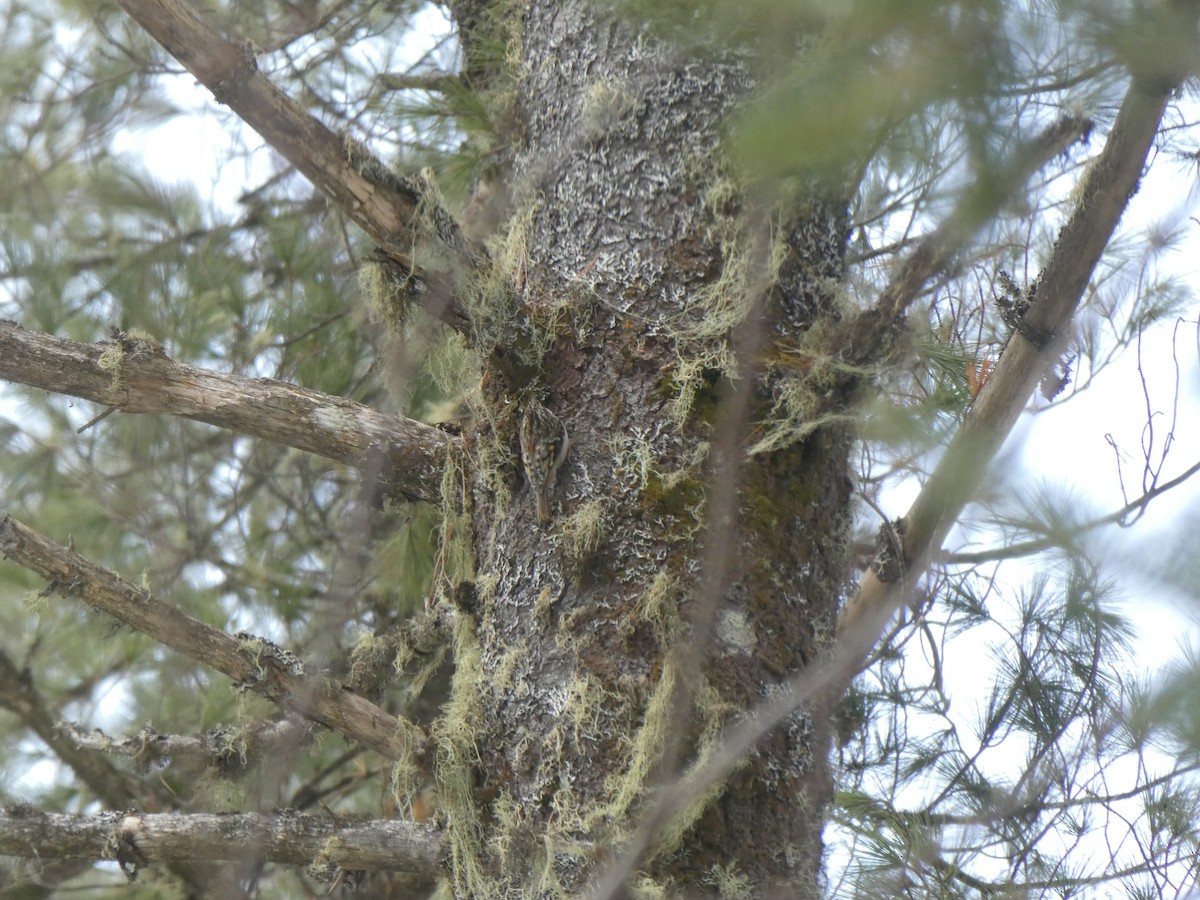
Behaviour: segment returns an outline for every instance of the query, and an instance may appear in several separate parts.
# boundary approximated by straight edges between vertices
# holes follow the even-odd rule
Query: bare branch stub
[[[876,535],[876,554],[871,563],[871,568],[882,583],[891,583],[899,581],[903,576],[905,569],[903,542],[904,524],[902,519],[898,518],[890,522],[882,523]]]
[[[1000,317],[1011,333],[1019,333],[1040,350],[1046,350],[1053,338],[1053,334],[1038,330],[1026,322],[1026,315],[1036,302],[1038,285],[1036,280],[1024,288],[1018,286],[1009,274],[1003,270],[998,270],[997,275],[1001,290],[995,298]]]

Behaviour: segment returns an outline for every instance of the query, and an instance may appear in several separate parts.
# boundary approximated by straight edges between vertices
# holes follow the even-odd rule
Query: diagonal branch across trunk
[[[638,861],[637,851],[648,843],[651,834],[731,771],[761,739],[805,702],[838,695],[857,672],[983,478],[986,469],[1046,371],[1055,363],[1066,344],[1071,320],[1097,262],[1138,185],[1145,160],[1171,96],[1184,76],[1148,83],[1138,78],[1129,88],[1105,146],[1084,183],[1076,210],[1062,231],[1037,292],[1038,301],[1026,315],[1024,333],[1049,336],[1040,345],[1020,332],[1014,333],[999,364],[934,473],[905,518],[901,531],[904,572],[899,580],[885,583],[870,570],[840,615],[837,646],[829,658],[814,662],[787,682],[779,692],[725,732],[718,749],[662,788],[629,844],[635,851],[618,857],[589,897],[602,900],[619,894],[616,886]]]
[[[1136,78],[1126,95],[1105,146],[1090,169],[1079,193],[1080,201],[1058,238],[1051,258],[1039,280],[1035,302],[1022,317],[997,366],[929,480],[903,520],[901,531],[904,577],[884,583],[874,571],[867,570],[854,597],[845,605],[838,628],[844,646],[854,645],[853,656],[864,658],[922,573],[985,476],[987,468],[1041,380],[1065,350],[1073,319],[1090,277],[1139,183],[1146,157],[1178,80],[1162,80],[1150,85]]]

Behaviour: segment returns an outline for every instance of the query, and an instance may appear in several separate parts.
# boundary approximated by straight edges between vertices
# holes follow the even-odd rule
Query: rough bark
[[[510,464],[511,504],[493,489],[500,475],[483,464],[473,497],[479,603],[476,627],[460,637],[458,687],[441,775],[460,894],[544,896],[557,887],[578,891],[628,841],[660,778],[680,761],[712,751],[714,735],[823,653],[848,571],[845,549],[850,489],[847,428],[834,420],[852,397],[828,398],[831,425],[748,457],[745,451],[758,435],[737,425],[762,421],[799,377],[758,361],[788,356],[815,325],[838,318],[833,299],[845,243],[845,196],[813,192],[795,209],[757,211],[721,164],[721,124],[754,87],[753,75],[737,57],[690,57],[580,3],[532,2],[524,9],[519,117],[522,136],[511,180],[521,268],[513,273],[521,310],[545,352],[529,385],[484,377],[500,447],[516,455],[514,409],[525,391],[542,393],[569,430],[572,450],[559,478],[554,522],[539,530],[530,491]],[[664,827],[640,866],[642,878],[691,896],[718,895],[734,876],[756,896],[817,896],[825,805],[830,795],[825,717],[803,708],[761,742],[736,772]]]
[[[973,218],[933,236],[879,307],[846,323],[835,299],[846,245],[846,186],[812,177],[787,201],[764,199],[722,163],[722,126],[756,88],[752,56],[736,51],[690,54],[662,36],[649,36],[585,0],[531,0],[507,20],[520,53],[505,194],[513,209],[493,271],[439,214],[422,223],[450,250],[448,267],[421,274],[484,353],[483,405],[460,478],[440,479],[445,440],[416,430],[402,440],[426,441],[412,496],[434,499],[441,485],[463,485],[462,496],[448,497],[444,542],[469,541],[476,572],[457,586],[456,674],[452,696],[432,735],[454,889],[461,896],[546,896],[583,891],[598,876],[637,869],[643,891],[691,895],[819,896],[824,810],[831,794],[825,700],[790,709],[793,696],[822,697],[814,678],[843,667],[859,645],[834,646],[835,620],[848,575],[850,411],[867,368],[886,359],[897,318],[924,280],[947,263]],[[256,72],[250,49],[219,37],[174,0],[121,0],[174,54],[367,228],[395,263],[416,270],[403,240],[422,202],[418,184],[382,176],[373,163],[298,112]],[[330,683],[303,680],[284,655],[247,647],[174,611],[7,519],[0,549],[81,598],[394,759],[409,753],[413,731]],[[541,526],[517,455],[517,413],[534,394],[565,422],[572,447],[554,496],[554,519]],[[196,414],[207,387],[180,406],[164,403],[176,366],[150,344],[120,338],[114,381],[85,395],[131,410]],[[708,788],[668,808],[655,806],[656,791],[687,764],[721,756],[719,742],[754,707],[780,716],[733,768]],[[969,420],[964,443],[1005,392],[1002,420],[1014,419],[1047,360],[1017,338]],[[930,498],[937,514],[913,513],[901,553],[911,578],[966,495],[961,471]],[[131,815],[81,839],[88,856],[114,835],[133,865],[176,848],[159,821]],[[1108,229],[1077,252],[1098,254],[1129,193],[1093,193]],[[451,5],[465,27],[496,27],[495,9],[465,0]],[[257,852],[283,824],[238,820]],[[1055,307],[1074,300],[1091,264],[1051,291]],[[1062,336],[1048,306],[1025,323],[1029,333]],[[846,618],[886,616],[894,593],[852,608]],[[1147,137],[1121,151],[1122,180],[1134,177]],[[245,398],[216,405],[205,420],[238,428],[222,416]],[[460,269],[471,273],[472,303],[459,305]],[[398,844],[377,862],[390,868],[408,859]],[[1172,85],[1159,84],[1156,95],[1153,128]],[[472,84],[489,84],[489,74],[467,61]],[[362,464],[366,444],[334,457]],[[307,845],[289,859],[309,861],[318,850]]]

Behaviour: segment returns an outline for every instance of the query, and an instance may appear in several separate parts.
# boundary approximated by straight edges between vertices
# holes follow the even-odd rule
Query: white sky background
[[[1090,503],[1092,515],[1105,515],[1126,503],[1120,492],[1113,450],[1104,437],[1110,432],[1126,458],[1124,472],[1130,500],[1140,494],[1142,463],[1140,448],[1147,410],[1133,347],[1099,376],[1089,389],[1058,408],[1022,418],[1001,459],[1004,477],[1030,488],[1040,480],[1058,485]],[[1200,476],[1155,501],[1134,529],[1108,528],[1100,535],[1109,564],[1105,573],[1118,579],[1125,593],[1124,609],[1138,629],[1139,643],[1132,666],[1142,675],[1177,657],[1182,644],[1200,645],[1200,598],[1158,581],[1150,562],[1175,540],[1180,514],[1193,510],[1200,495]],[[172,98],[192,112],[148,131],[128,133],[118,144],[119,150],[142,157],[150,170],[167,182],[193,182],[210,193],[214,209],[232,210],[241,192],[262,182],[279,164],[257,136],[242,126],[240,139],[255,150],[244,158],[228,162],[235,117],[216,105],[209,91],[188,76],[175,77]],[[1165,255],[1162,262],[1200,294],[1200,224],[1185,219],[1198,213],[1194,171],[1166,158],[1156,159],[1122,226],[1133,231],[1158,218],[1181,217],[1186,238],[1180,248]],[[1200,369],[1197,364],[1196,319],[1200,311],[1193,307],[1187,314],[1193,321],[1180,327],[1177,354],[1179,365],[1179,409],[1173,448],[1160,480],[1167,481],[1200,459]],[[1164,323],[1145,334],[1142,344],[1143,368],[1148,377],[1160,448],[1170,426],[1176,375],[1172,360],[1171,333],[1175,323]],[[991,677],[977,642],[957,639],[949,643],[943,671],[964,706],[959,712],[967,723],[974,718],[973,699],[986,697]],[[882,500],[888,516],[904,515],[918,488],[912,483],[890,491]],[[429,7],[419,32],[435,41],[449,28],[441,13]],[[38,767],[28,773],[30,784],[44,782],[47,772]],[[997,545],[977,531],[970,536],[979,548]],[[426,48],[413,45],[402,54],[415,59]],[[1023,569],[1010,563],[1004,570],[1016,577]],[[1094,139],[1087,152],[1097,154],[1102,144]],[[958,530],[949,541],[963,540]]]
[[[1167,483],[1200,460],[1200,223],[1189,219],[1200,211],[1195,169],[1161,155],[1155,158],[1120,226],[1116,238],[1165,220],[1181,223],[1182,239],[1178,247],[1158,258],[1159,272],[1178,276],[1195,295],[1181,322],[1163,321],[1142,335],[1140,372],[1137,345],[1130,346],[1079,395],[1032,415],[1029,410],[1046,406],[1039,395],[1020,419],[994,464],[989,479],[1028,494],[1044,489],[1050,496],[1075,498],[1084,509],[1080,522],[1108,515],[1141,496],[1147,410],[1154,414],[1155,429],[1151,460],[1156,465],[1169,434],[1173,442],[1157,483]],[[1108,526],[1091,533],[1086,542],[1094,559],[1102,564],[1101,576],[1115,580],[1117,609],[1133,625],[1136,635],[1122,682],[1161,676],[1191,648],[1200,648],[1200,597],[1170,577],[1182,553],[1200,553],[1200,540],[1183,540],[1184,518],[1198,507],[1200,475],[1154,500],[1132,528]],[[950,715],[968,754],[976,750],[969,740],[982,718],[994,677],[994,652],[987,642],[988,629],[978,629],[949,639],[938,662],[952,703]],[[1045,558],[1005,561],[989,610],[995,614],[1048,565]],[[1001,545],[1001,537],[979,527],[954,528],[945,543],[946,550],[983,550]],[[1120,822],[1105,839],[1080,845],[1100,862],[1118,853],[1136,853]],[[912,478],[882,496],[880,505],[889,518],[906,514],[920,487]],[[1109,769],[1108,787],[1116,793],[1133,785],[1138,775],[1128,758]],[[919,684],[922,654],[926,670],[932,665],[923,643],[914,642],[906,658],[911,680]],[[846,846],[831,832],[831,877],[845,861]],[[985,770],[996,775],[1006,767],[1003,746],[983,759]],[[1122,803],[1119,813],[1132,823],[1145,814],[1140,799]],[[897,799],[901,808],[920,809],[926,796],[916,788]],[[1025,747],[1010,743],[1012,778],[1018,776]],[[1153,775],[1169,772],[1172,760],[1147,755]],[[1105,436],[1110,436],[1120,453],[1127,496],[1122,496],[1115,452]],[[1180,896],[1191,896],[1198,886],[1184,881],[1179,873]],[[961,522],[974,519],[980,510],[968,506]],[[991,875],[1002,878],[1006,866],[1000,859]],[[1093,139],[1088,155],[1099,153],[1103,143]],[[1137,268],[1131,266],[1128,288],[1134,290]],[[910,717],[911,732],[920,734],[921,724]],[[1119,889],[1085,896],[1124,895]],[[978,859],[974,874],[989,875]],[[1188,118],[1195,122],[1200,109],[1190,108]],[[931,720],[931,727],[944,727],[945,722]]]

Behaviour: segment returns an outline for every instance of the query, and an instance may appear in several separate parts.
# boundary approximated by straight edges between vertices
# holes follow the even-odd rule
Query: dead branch
[[[137,802],[146,802],[149,793],[133,779],[113,766],[102,756],[82,747],[61,734],[44,698],[36,689],[26,671],[22,672],[7,654],[0,653],[0,706],[13,712],[65,764],[70,767],[84,784],[108,806],[118,808]]]
[[[380,474],[384,489],[408,499],[438,502],[447,449],[455,438],[438,429],[412,420],[386,415],[347,399],[305,389],[280,381],[220,373],[170,360],[158,343],[118,333],[113,341],[85,344],[26,329],[12,322],[0,321],[0,379],[90,400],[129,413],[172,414],[273,441]]]
[[[299,814],[295,812],[207,814],[151,814],[128,812],[108,812],[90,816],[49,814],[24,805],[0,809],[0,854],[43,859],[117,859],[129,877],[149,863],[171,860],[211,860],[266,861],[357,870],[385,870],[410,873],[412,879],[404,885],[412,889],[429,886],[436,878],[442,835],[435,827],[399,820],[358,820]]]
[[[284,707],[340,733],[391,760],[421,758],[430,743],[423,729],[396,718],[362,697],[346,692],[338,682],[318,674],[307,674],[301,661],[284,649],[248,634],[231,636],[154,597],[149,591],[134,585],[8,516],[0,522],[0,553],[50,582],[46,591],[83,602],[191,658],[215,668],[231,678],[239,688],[257,692]]]
[[[197,775],[210,767],[226,774],[243,769],[266,757],[290,750],[311,741],[313,726],[302,719],[289,717],[280,721],[260,720],[236,727],[218,726],[196,735],[180,735],[160,732],[148,724],[135,734],[112,736],[96,728],[86,729],[72,723],[59,722],[55,732],[80,750],[128,757],[142,771],[165,763],[185,775]],[[122,805],[109,802],[110,807]]]

